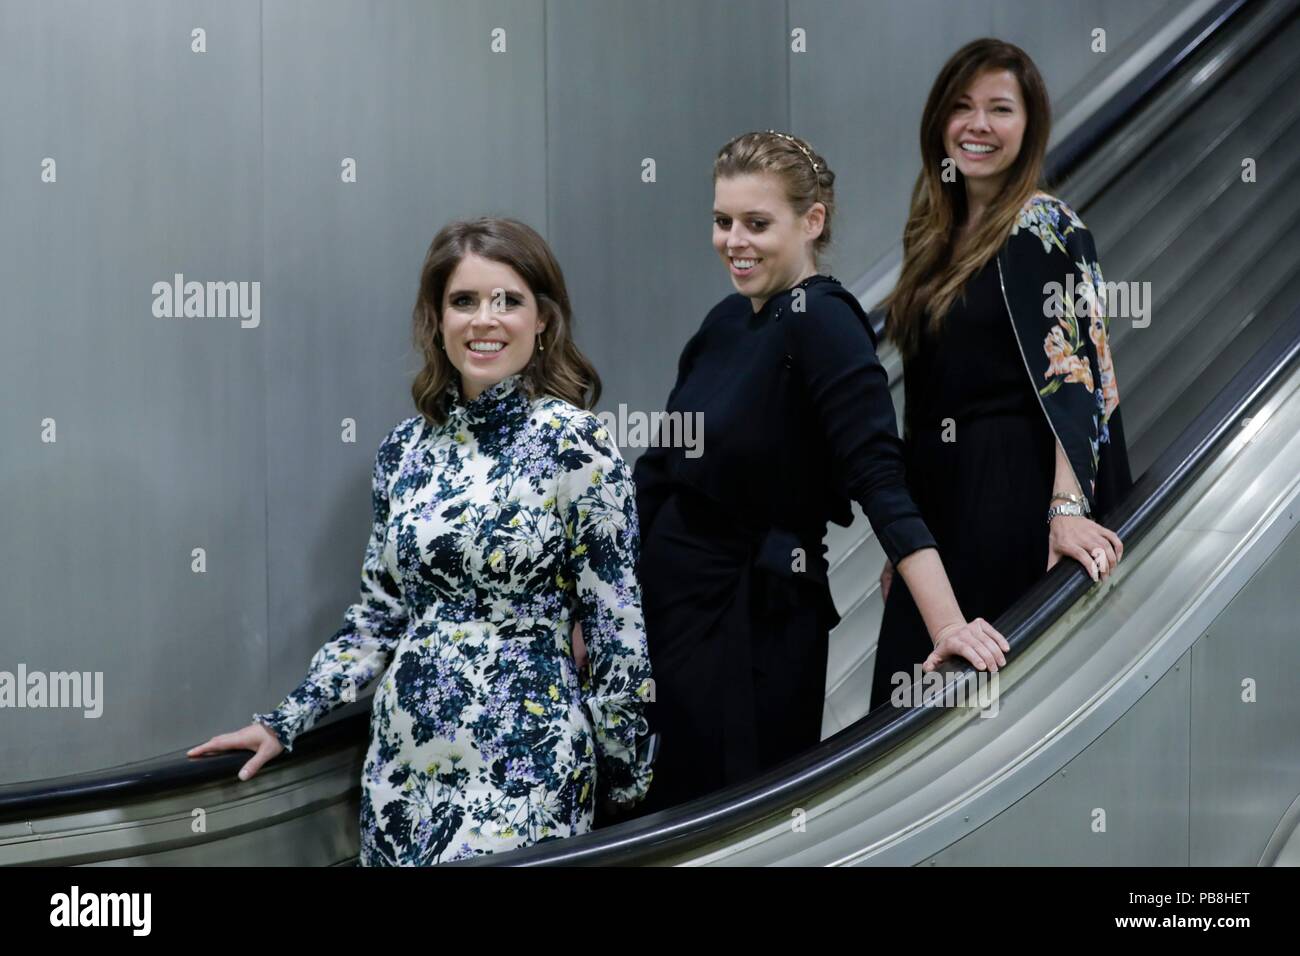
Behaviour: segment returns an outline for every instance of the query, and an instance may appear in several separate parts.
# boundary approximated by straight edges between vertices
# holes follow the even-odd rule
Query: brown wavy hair
[[[1005,241],[1023,205],[1040,189],[1051,122],[1050,100],[1038,68],[1021,48],[999,39],[985,38],[970,42],[953,54],[937,75],[925,105],[920,126],[921,169],[913,189],[908,220],[904,233],[902,270],[896,286],[880,305],[887,310],[885,331],[906,358],[917,353],[927,317],[929,331],[936,334],[967,281],[993,257]],[[1017,79],[1026,108],[1026,126],[1019,155],[1007,172],[1004,186],[962,248],[956,248],[956,231],[967,215],[964,175],[957,169],[955,182],[943,182],[944,131],[955,104],[981,72],[1006,69]]]
[[[773,131],[759,132],[755,131],[739,135],[723,145],[714,162],[713,179],[715,185],[719,178],[758,173],[772,173],[778,176],[783,185],[786,198],[798,216],[804,215],[815,202],[821,202],[826,210],[822,233],[813,242],[814,264],[818,255],[831,242],[831,225],[835,206],[834,189],[835,175],[823,158],[805,140]],[[809,159],[816,163],[816,171]]]
[[[594,367],[572,340],[573,314],[562,270],[545,240],[529,226],[515,219],[486,217],[450,222],[432,240],[421,269],[419,290],[413,312],[414,343],[423,355],[424,365],[412,383],[412,395],[417,409],[426,420],[440,425],[446,421],[445,397],[449,385],[460,377],[441,345],[439,334],[442,317],[442,303],[448,279],[466,254],[472,253],[508,266],[521,276],[536,301],[545,326],[538,339],[545,349],[536,350],[521,373],[528,396],[552,395],[583,409],[593,408],[601,393],[601,380]]]

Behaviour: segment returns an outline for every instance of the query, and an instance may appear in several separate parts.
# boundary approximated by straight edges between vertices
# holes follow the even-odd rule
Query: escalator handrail
[[[0,786],[0,824],[83,810],[101,809],[107,804],[116,806],[182,789],[192,789],[219,783],[238,784],[237,773],[252,754],[248,751],[234,751],[193,758],[187,757],[184,749],[140,761],[94,771]],[[276,759],[276,766],[291,760],[300,760],[352,746],[361,747],[368,734],[369,709],[372,698],[366,697],[335,712],[327,723],[303,734],[295,741],[292,753]]]
[[[1250,5],[1250,0],[1223,0],[1208,11],[1090,116],[1049,151],[1045,161],[1045,178],[1048,183],[1059,183],[1075,171],[1082,161],[1091,155],[1156,94],[1165,83],[1197,52]]]

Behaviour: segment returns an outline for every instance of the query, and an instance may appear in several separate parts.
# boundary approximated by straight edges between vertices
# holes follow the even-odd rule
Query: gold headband
[[[813,169],[815,176],[819,168],[808,149],[803,146],[800,142],[791,135],[779,132],[770,128],[767,132],[787,140],[792,143],[804,153]]]

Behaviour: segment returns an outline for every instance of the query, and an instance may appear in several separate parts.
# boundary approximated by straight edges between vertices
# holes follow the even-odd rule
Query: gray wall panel
[[[233,688],[259,687],[266,662],[240,651],[262,643],[265,626],[263,375],[257,330],[242,329],[237,318],[154,318],[152,284],[182,272],[189,280],[255,281],[260,267],[259,28],[257,3],[158,3],[134,4],[131,17],[103,3],[5,4],[0,15],[0,87],[25,93],[0,100],[4,168],[0,180],[0,281],[6,303],[0,365],[6,399],[0,406],[0,484],[7,499],[0,538],[0,599],[8,610],[0,643],[0,670],[103,672],[104,709],[96,720],[70,709],[0,711],[0,779],[6,782],[104,767],[178,746],[208,730]],[[190,52],[190,29],[207,28],[208,53]],[[46,416],[57,421],[57,444],[42,444],[39,425]],[[57,183],[41,183],[41,160],[48,155],[57,162]],[[206,549],[207,573],[191,572],[191,548]]]
[[[268,485],[271,650],[267,678],[245,703],[268,708],[301,679],[311,654],[342,624],[342,612],[357,598],[361,563],[370,529],[370,475],[377,446],[394,424],[415,413],[408,386],[420,363],[411,343],[411,318],[423,256],[436,231],[450,219],[489,214],[510,215],[545,229],[545,131],[543,10],[537,3],[369,3],[358,1],[270,3],[265,7],[266,302]],[[357,183],[341,181],[342,158],[357,160]],[[506,30],[506,53],[490,52],[491,30]],[[341,441],[343,418],[357,421],[356,443]],[[224,719],[247,722],[247,705]]]
[[[750,130],[788,127],[784,34],[785,4],[779,0],[726,0],[705,4],[684,0],[651,3],[554,0],[548,6],[549,237],[565,270],[575,308],[578,342],[598,366],[606,385],[602,408],[661,409],[675,378],[678,354],[714,303],[735,290],[712,246],[712,165],[718,149],[733,136]],[[657,182],[642,183],[642,159],[654,158]]]
[[[1004,812],[931,859],[935,865],[1010,865],[1187,866],[1189,748],[1188,706],[1191,690],[1190,652],[1156,682],[1134,706],[1066,766]],[[1094,831],[1097,809],[1104,810],[1105,832]]]
[[[1300,701],[1293,689],[1295,652],[1300,618],[1300,590],[1296,586],[1300,557],[1300,532],[1294,529],[1192,648],[1192,772],[1191,865],[1256,866],[1272,832],[1300,790]],[[1254,681],[1255,702],[1243,701],[1243,680]]]

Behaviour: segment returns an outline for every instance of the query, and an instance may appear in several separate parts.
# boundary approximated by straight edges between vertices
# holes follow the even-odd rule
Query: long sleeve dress
[[[755,313],[749,298],[734,293],[715,306],[683,351],[666,413],[703,416],[703,447],[685,447],[663,431],[634,467],[643,544],[640,571],[650,652],[657,683],[650,724],[661,736],[655,783],[643,812],[661,809],[746,779],[820,742],[829,631],[839,620],[829,590],[823,537],[827,521],[852,522],[851,500],[860,503],[892,560],[935,544],[905,486],[902,449],[886,375],[876,356],[874,334],[857,300],[832,277],[816,275],[772,297]]]
[[[360,819],[361,865],[425,865],[496,852],[588,831],[598,795],[620,803],[642,799],[649,785],[644,710],[652,689],[637,577],[639,526],[629,469],[598,417],[551,396],[529,397],[520,375],[512,375],[465,403],[454,383],[446,396],[448,419],[440,427],[414,416],[396,426],[379,448],[373,474],[373,530],[363,563],[360,601],[347,610],[343,627],[314,655],[306,678],[273,712],[254,714],[290,750],[296,737],[378,677],[371,713],[371,738],[363,769]],[[573,663],[570,638],[574,617],[581,621],[589,655],[589,680],[582,685]]]

